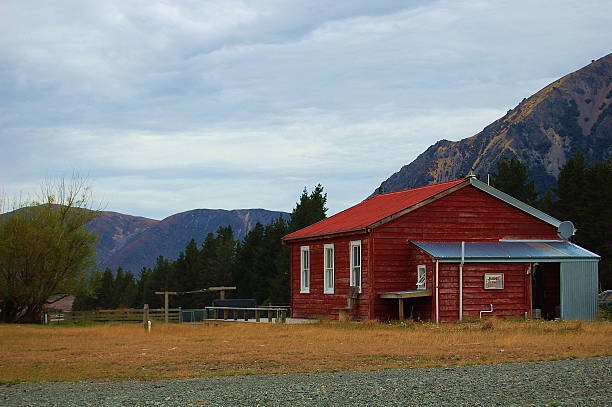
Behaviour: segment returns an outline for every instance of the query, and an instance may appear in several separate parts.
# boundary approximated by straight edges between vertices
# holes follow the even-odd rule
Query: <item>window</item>
[[[418,265],[417,268],[417,290],[425,290],[426,288],[426,266],[424,265]]]
[[[361,292],[361,241],[350,241],[350,286],[354,286],[359,287],[359,292]]]
[[[324,247],[324,293],[329,294],[334,294],[334,244],[325,244]]]
[[[300,293],[310,293],[310,263],[309,246],[301,246],[301,286]]]

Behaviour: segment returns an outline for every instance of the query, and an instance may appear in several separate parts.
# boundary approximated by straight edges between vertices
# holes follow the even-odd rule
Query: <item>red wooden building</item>
[[[467,316],[495,315],[502,316],[540,314],[544,317],[581,318],[592,319],[596,313],[597,275],[598,256],[567,241],[574,228],[567,222],[562,222],[495,189],[473,177],[408,190],[377,195],[331,217],[284,237],[283,242],[291,247],[291,315],[296,318],[338,318],[346,315],[355,320],[378,319],[402,319],[407,316],[423,320],[455,321]],[[349,301],[349,291],[357,296]]]

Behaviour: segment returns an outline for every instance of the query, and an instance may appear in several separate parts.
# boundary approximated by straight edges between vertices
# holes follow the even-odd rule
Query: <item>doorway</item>
[[[560,296],[560,263],[534,263],[532,267],[532,310],[540,310],[541,317],[550,320],[561,317]],[[532,315],[538,312],[532,311]]]

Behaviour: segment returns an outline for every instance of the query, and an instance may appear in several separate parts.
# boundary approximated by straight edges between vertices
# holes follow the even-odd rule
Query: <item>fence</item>
[[[168,309],[167,318],[168,322],[180,323],[185,322],[203,322],[207,320],[254,320],[259,323],[263,318],[269,322],[285,322],[288,312],[288,307],[274,306],[263,306],[259,307],[208,307],[201,309],[184,309],[178,308]],[[165,309],[150,309],[146,306],[142,309],[123,309],[109,310],[50,312],[46,315],[46,323],[64,321],[76,323],[81,322],[142,322],[147,320],[160,321],[166,321]]]
[[[145,320],[150,320],[165,321],[165,309],[145,309],[128,309],[106,310],[82,311],[70,311],[57,314],[53,314],[51,321],[60,321],[60,320],[76,322],[88,322],[92,321],[109,322],[141,322]],[[168,322],[182,322],[182,317],[181,308],[168,309]],[[148,312],[148,317],[146,316]]]

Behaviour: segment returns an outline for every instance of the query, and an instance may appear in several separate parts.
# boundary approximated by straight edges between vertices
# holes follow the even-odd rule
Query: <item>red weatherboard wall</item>
[[[435,291],[433,285],[435,266],[432,258],[407,241],[475,241],[498,240],[502,238],[527,239],[558,239],[556,228],[513,207],[471,186],[467,186],[459,190],[377,228],[372,232],[374,255],[374,288],[376,293],[389,291],[410,290],[416,289],[417,264],[425,264],[427,268],[427,289],[434,291],[431,300],[426,305],[416,301],[415,308],[425,320],[435,316]],[[529,307],[528,291],[529,279],[525,277],[528,265],[507,263],[484,263],[479,266],[465,263],[464,268],[464,314],[478,316],[477,310],[490,309],[490,303],[494,304],[495,315],[522,315]],[[458,319],[458,263],[440,264],[439,280],[440,292],[441,321],[453,321]],[[374,315],[381,319],[398,318],[397,301],[374,296]],[[484,272],[497,272],[504,268],[506,283],[504,290],[484,290],[483,285]],[[519,290],[515,284],[522,284]],[[406,281],[404,287],[399,283]],[[496,303],[500,306],[498,313]],[[407,300],[409,304],[415,300]],[[508,302],[515,303],[511,307]]]
[[[384,292],[416,289],[417,265],[425,263],[427,271],[427,288],[433,291],[433,297],[406,301],[406,316],[412,309],[413,315],[425,320],[435,317],[435,290],[433,283],[435,265],[431,257],[407,241],[496,241],[501,238],[518,239],[558,239],[556,228],[515,208],[472,186],[467,186],[376,228],[369,234],[362,234],[362,291],[353,318],[358,319],[398,319],[398,300],[381,299],[378,294]],[[331,237],[315,238],[308,241],[292,241],[292,310],[294,317],[328,316],[337,319],[337,308],[345,307],[349,283],[349,241],[357,240],[357,236],[336,238]],[[522,315],[529,307],[529,278],[526,274],[527,264],[495,263],[468,264],[464,265],[464,310],[466,315],[478,315],[478,311],[491,308],[489,304],[494,303],[494,315]],[[441,321],[453,321],[458,319],[458,263],[441,265],[440,288]],[[323,247],[324,243],[334,243],[336,260],[335,295],[323,294]],[[310,245],[311,257],[311,294],[300,294],[300,245]],[[483,276],[485,272],[504,272],[505,290],[483,290]],[[371,250],[372,258],[367,256]]]
[[[361,240],[362,262],[362,292],[350,314],[353,319],[359,320],[368,319],[369,290],[368,279],[368,240],[365,234],[337,238],[329,237],[312,241],[307,241],[291,245],[291,264],[292,316],[296,318],[317,318],[326,317],[338,319],[338,309],[346,307],[350,281],[350,241]],[[334,271],[335,285],[334,294],[324,294],[323,277],[324,257],[324,245],[334,243]],[[310,254],[310,293],[300,293],[300,266],[301,246],[309,246]]]
[[[489,310],[492,303],[494,310],[493,315],[502,316],[522,315],[530,310],[529,293],[528,295],[530,276],[526,274],[529,264],[519,263],[465,263],[463,269],[463,316],[469,316],[478,317],[481,310]],[[440,321],[445,322],[459,320],[459,263],[440,263],[439,268],[440,290]],[[484,289],[484,273],[504,273],[504,290],[496,290]]]

